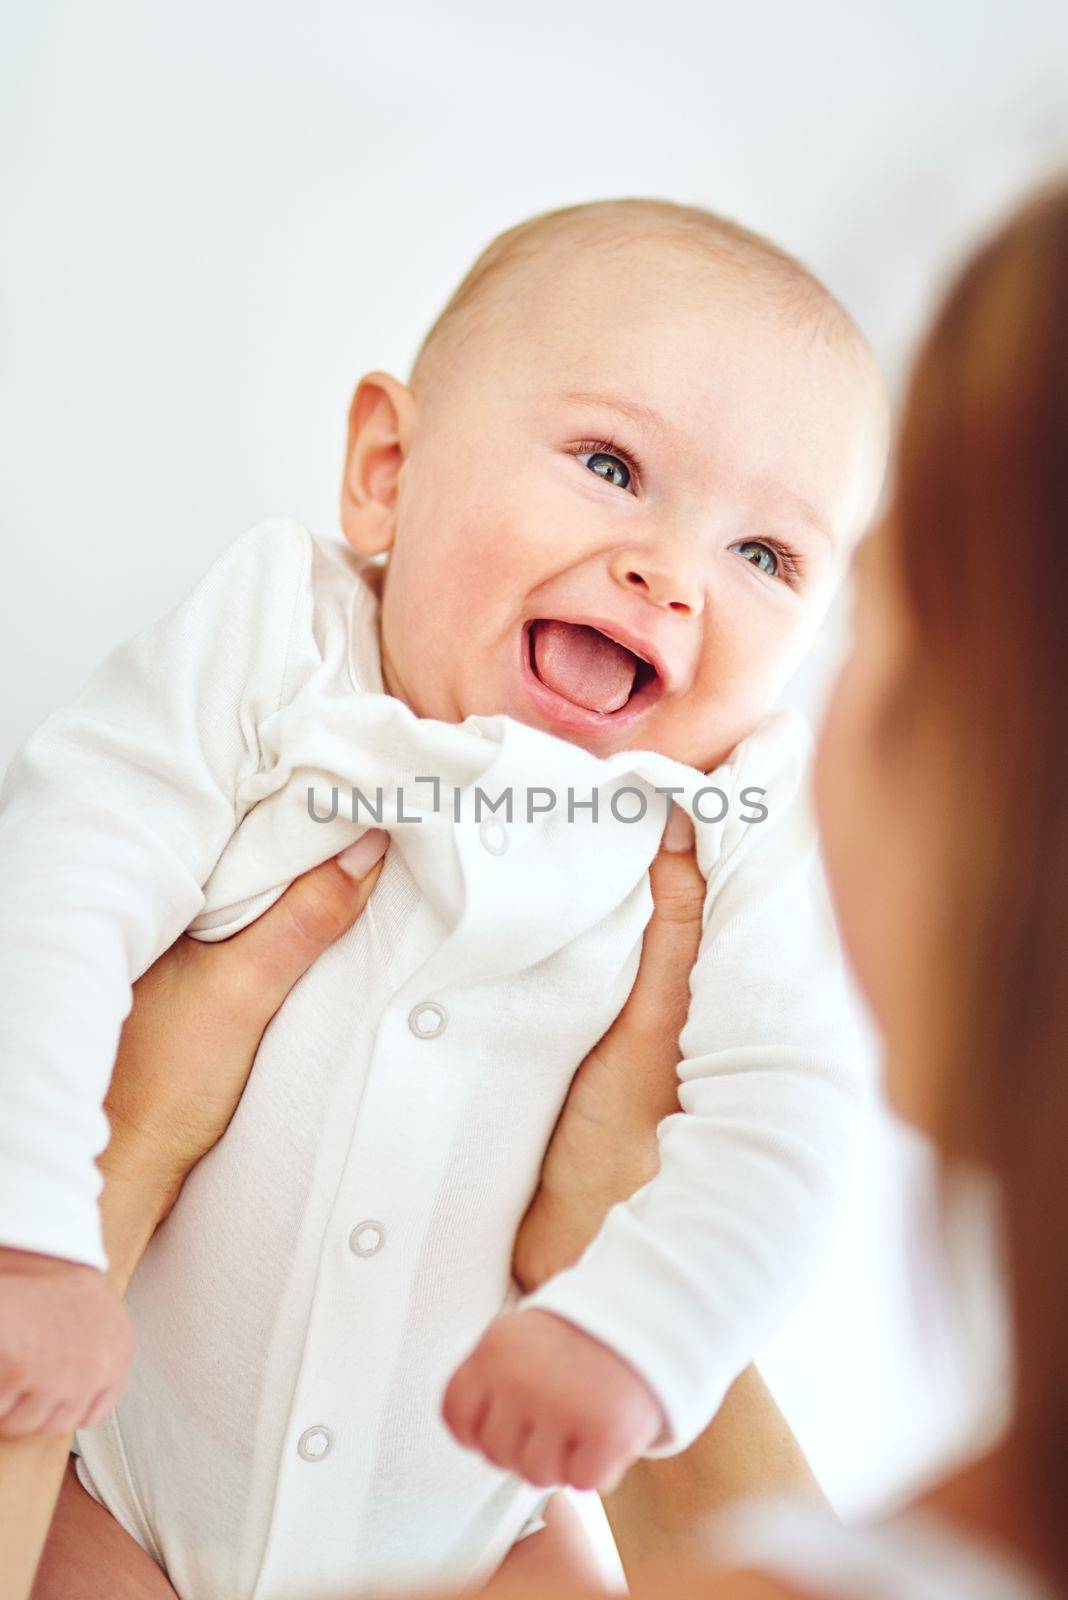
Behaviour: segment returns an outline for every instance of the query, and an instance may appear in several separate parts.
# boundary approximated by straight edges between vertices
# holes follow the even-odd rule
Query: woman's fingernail
[[[357,879],[364,877],[367,873],[384,854],[390,842],[390,834],[382,829],[370,829],[355,842],[340,853],[336,858],[337,864],[350,878]]]
[[[670,815],[662,839],[663,846],[668,852],[679,853],[694,849],[694,830],[691,818],[679,805],[672,803]]]

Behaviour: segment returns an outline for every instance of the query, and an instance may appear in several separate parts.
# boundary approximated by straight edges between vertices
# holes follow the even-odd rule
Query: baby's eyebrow
[[[615,412],[636,424],[668,435],[673,431],[669,422],[657,410],[642,403],[603,393],[581,391],[568,393],[563,396],[566,402],[585,405],[595,405]]]
[[[835,541],[823,518],[810,503],[794,491],[782,484],[775,484],[774,489],[777,496],[792,515],[799,517],[808,530],[819,535],[834,548]]]

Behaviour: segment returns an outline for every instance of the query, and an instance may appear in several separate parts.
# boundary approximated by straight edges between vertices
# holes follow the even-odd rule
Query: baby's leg
[[[172,1600],[179,1600],[174,1589],[151,1557],[82,1486],[70,1458],[31,1600]],[[562,1494],[555,1494],[545,1511],[545,1528],[517,1542],[483,1592],[487,1597],[500,1593],[502,1598],[515,1586],[526,1592],[553,1592],[558,1587],[582,1587],[588,1592],[604,1592],[604,1584],[578,1515]]]
[[[117,1600],[177,1600],[176,1592],[152,1558],[81,1485],[70,1457],[31,1600]]]
[[[601,1594],[606,1592],[605,1584],[579,1515],[564,1493],[557,1492],[549,1502],[544,1513],[545,1527],[519,1540],[511,1549],[500,1567],[480,1593],[487,1600],[505,1600],[513,1592],[530,1595],[580,1590],[584,1593]]]

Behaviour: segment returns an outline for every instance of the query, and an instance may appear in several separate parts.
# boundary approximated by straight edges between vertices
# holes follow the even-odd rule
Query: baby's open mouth
[[[640,694],[642,702],[659,696],[659,676],[653,664],[595,626],[552,619],[534,619],[528,629],[529,666],[537,681],[573,706],[601,716],[610,716],[635,703]],[[657,693],[641,693],[653,685]]]

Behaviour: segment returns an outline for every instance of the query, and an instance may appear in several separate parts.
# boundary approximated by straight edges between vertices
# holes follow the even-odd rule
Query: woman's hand
[[[677,1106],[679,1039],[689,1008],[689,978],[700,944],[705,885],[692,850],[692,829],[686,820],[669,829],[650,871],[654,901],[635,984],[617,1020],[585,1060],[574,1079],[543,1164],[541,1184],[517,1235],[512,1269],[526,1293],[576,1261],[598,1231],[609,1209],[655,1177],[659,1167],[657,1127]],[[704,1531],[717,1511],[752,1494],[821,1499],[820,1489],[796,1440],[754,1366],[742,1371],[704,1433],[679,1457],[638,1461],[603,1502],[628,1581],[635,1593],[683,1593],[682,1563],[702,1560]],[[730,1579],[708,1588],[707,1594],[771,1596],[781,1592],[760,1580]],[[641,1580],[653,1568],[661,1577],[646,1590]],[[704,1593],[700,1583],[687,1592]]]
[[[225,942],[210,945],[183,936],[135,984],[133,1009],[125,1024],[106,1106],[112,1139],[100,1163],[110,1189],[127,1184],[157,1193],[158,1223],[171,1207],[188,1172],[225,1132],[242,1094],[264,1030],[292,988],[325,948],[356,922],[377,881],[389,835],[378,829],[367,832],[344,853],[301,876],[262,917]]]
[[[540,1186],[517,1235],[512,1268],[522,1289],[529,1294],[555,1273],[574,1263],[599,1229],[609,1208],[651,1180],[658,1171],[657,1127],[677,1106],[679,1039],[689,1007],[689,978],[700,944],[705,883],[693,852],[693,826],[685,812],[675,807],[650,873],[655,909],[644,936],[640,967],[627,1002],[610,1029],[588,1055],[575,1076],[544,1161]]]
[[[262,917],[227,942],[211,945],[182,938],[135,984],[133,1009],[124,1028],[107,1103],[112,1135],[100,1165],[105,1178],[101,1209],[112,1286],[120,1295],[155,1228],[173,1204],[189,1170],[223,1135],[240,1099],[264,1029],[289,992],[325,948],[355,923],[376,884],[389,835],[372,829],[347,851],[300,877]],[[83,1489],[68,1469],[33,1600],[103,1593],[174,1599],[174,1591],[152,1559]],[[56,1435],[0,1443],[0,1534],[5,1600],[24,1600],[30,1590],[68,1458],[70,1437]]]

